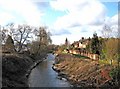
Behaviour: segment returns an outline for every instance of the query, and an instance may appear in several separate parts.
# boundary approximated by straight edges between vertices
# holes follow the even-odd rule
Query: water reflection
[[[47,60],[46,60],[41,63],[35,68],[33,69],[29,77],[29,86],[32,87],[70,87],[70,84],[65,80],[59,80],[58,78],[58,74],[52,69],[52,65],[54,61],[55,56],[51,54],[49,54],[47,58]]]

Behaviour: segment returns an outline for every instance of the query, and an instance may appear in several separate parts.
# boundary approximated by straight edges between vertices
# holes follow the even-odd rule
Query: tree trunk
[[[22,49],[22,44],[19,44],[19,48],[18,51],[19,53]]]

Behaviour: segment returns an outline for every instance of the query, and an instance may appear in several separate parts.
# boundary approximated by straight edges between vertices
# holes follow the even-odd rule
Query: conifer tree
[[[92,53],[96,54],[100,54],[100,51],[99,46],[100,48],[99,40],[96,32],[95,34],[94,32],[93,37],[91,43],[91,47]]]
[[[15,51],[14,42],[11,36],[9,34],[8,37],[6,41],[5,46],[7,50],[7,51],[11,52]]]

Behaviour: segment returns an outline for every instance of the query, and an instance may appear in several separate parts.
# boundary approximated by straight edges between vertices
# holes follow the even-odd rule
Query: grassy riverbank
[[[42,61],[41,59],[41,61],[39,60],[36,61],[32,59],[28,56],[24,54],[14,54],[10,53],[12,54],[3,54],[2,57],[2,87],[28,87],[28,76],[32,68],[34,68],[37,64],[38,63]]]
[[[33,63],[32,59],[31,59],[28,57],[24,55],[20,54],[5,54],[3,55],[2,56],[2,86],[5,87],[28,87],[26,73],[27,75],[28,70],[32,64]]]
[[[77,86],[88,87],[110,87],[114,86],[116,87],[112,81],[112,79],[109,74],[111,69],[112,69],[111,66],[102,64],[101,63],[100,65],[98,61],[94,61],[88,58],[79,56],[79,57],[75,55],[67,54],[59,54],[56,58],[56,64],[52,67],[57,71],[58,71],[61,76],[62,74],[62,76],[67,78],[71,83]]]

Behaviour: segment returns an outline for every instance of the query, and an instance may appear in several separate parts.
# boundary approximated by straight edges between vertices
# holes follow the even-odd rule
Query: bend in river
[[[65,80],[60,80],[58,76],[58,73],[53,70],[52,67],[52,66],[54,62],[55,56],[51,54],[48,54],[48,55],[47,59],[42,62],[32,70],[29,76],[29,86],[32,87],[70,87],[71,86],[68,81],[64,79]]]

